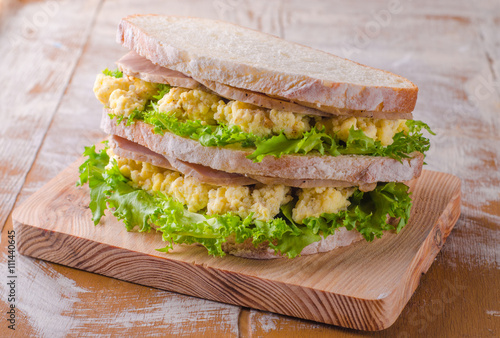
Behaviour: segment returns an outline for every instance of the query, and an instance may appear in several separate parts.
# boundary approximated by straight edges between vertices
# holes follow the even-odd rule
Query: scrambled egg
[[[216,214],[222,214],[231,212],[243,218],[247,217],[250,213],[254,213],[253,218],[263,221],[271,220],[278,214],[282,205],[288,203],[292,198],[290,195],[290,187],[282,185],[264,185],[263,187],[252,189],[246,186],[222,186],[209,192],[209,202],[207,206],[207,214],[211,215]]]
[[[274,125],[273,124],[272,130],[275,134],[279,134],[282,131],[289,138],[296,138],[305,132],[310,130],[310,118],[305,115],[298,114],[290,112],[280,111],[274,109],[269,112],[269,116]]]
[[[252,133],[258,136],[265,136],[270,134],[273,123],[269,118],[265,111],[250,104],[237,101],[230,101],[228,104],[220,105],[216,114],[215,117],[217,121],[231,125],[236,125],[240,127],[242,131]]]
[[[224,105],[224,103],[219,96],[197,89],[191,90],[174,86],[162,99],[158,101],[158,111],[172,114],[178,118],[196,120],[197,119],[210,124],[215,124],[214,115],[217,111],[219,105]]]
[[[346,141],[349,135],[349,131],[352,126],[356,130],[361,129],[368,137],[380,142],[384,146],[392,144],[394,135],[399,132],[402,131],[408,132],[408,128],[406,125],[406,120],[393,120],[358,117],[332,117],[330,118],[326,118],[316,124],[318,128],[325,127],[327,133],[333,135],[336,133],[340,140]]]
[[[189,89],[177,87],[173,87],[162,99],[158,101],[158,111],[168,113],[182,119],[200,120],[207,124],[224,123],[230,125],[236,125],[240,127],[242,131],[254,134],[258,136],[267,136],[274,133],[278,134],[282,131],[289,137],[296,137],[310,129],[309,122],[309,118],[303,115],[287,112],[282,112],[275,110],[270,111],[256,106],[238,101],[230,101],[227,103],[218,95],[212,94],[199,89]]]
[[[148,100],[158,93],[158,90],[156,85],[152,83],[146,82],[137,78],[127,77],[118,78],[111,76],[107,76],[103,74],[99,74],[96,79],[93,90],[98,100],[107,108],[111,109],[113,114],[118,115],[128,116],[136,109],[143,110]]]
[[[253,218],[264,221],[271,220],[279,213],[281,205],[288,203],[292,198],[290,194],[290,188],[283,185],[265,185],[259,188],[252,188],[244,186],[224,186],[218,187],[199,182],[195,177],[186,177],[181,173],[152,165],[148,163],[132,160],[114,155],[112,151],[108,150],[109,154],[117,161],[118,168],[123,175],[131,180],[134,187],[143,189],[149,192],[158,191],[174,198],[186,206],[189,211],[196,212],[206,208],[208,215],[221,214],[231,212],[243,218],[247,217],[250,213],[254,213]]]
[[[149,192],[158,191],[172,197],[187,206],[188,210],[194,212],[205,210],[208,215],[223,214],[231,212],[244,219],[253,212],[253,218],[263,221],[272,220],[280,211],[280,207],[293,199],[291,187],[283,185],[259,185],[254,187],[244,186],[215,186],[199,182],[195,177],[187,177],[178,172],[155,166],[151,164],[121,157],[116,155],[109,149],[108,154],[116,160],[119,170],[123,175],[131,180],[134,187],[143,189]],[[297,189],[298,201],[292,212],[293,220],[300,224],[306,217],[317,217],[324,213],[335,213],[346,208],[350,205],[349,198],[354,192],[354,188],[344,188],[321,187],[317,188]]]
[[[278,134],[283,131],[286,136],[290,138],[298,137],[304,132],[310,130],[309,118],[304,115],[288,112],[264,109],[250,104],[237,101],[231,101],[226,104],[219,105],[215,119],[219,122],[225,123],[231,125],[237,125],[245,132],[252,133],[258,136],[267,136],[273,134]]]
[[[244,186],[215,186],[203,183],[192,177],[186,177],[181,173],[152,165],[148,163],[132,160],[114,155],[111,150],[107,151],[117,162],[118,168],[123,175],[131,180],[134,187],[143,189],[149,192],[158,191],[172,197],[187,206],[188,210],[194,212],[206,209],[207,215],[224,214],[230,211],[244,219],[253,212],[253,218],[263,221],[272,220],[280,211],[280,207],[293,199],[290,187],[282,185],[262,185],[254,187]],[[354,193],[354,188],[339,189],[330,187],[324,188],[297,189],[298,201],[292,212],[294,222],[301,223],[306,217],[317,217],[324,213],[335,213],[348,207],[350,203],[347,199]]]
[[[171,114],[180,119],[200,120],[206,124],[213,124],[222,123],[239,126],[242,131],[254,134],[258,136],[268,136],[282,132],[289,138],[295,138],[308,131],[314,123],[317,128],[325,127],[326,132],[332,135],[337,134],[341,140],[346,141],[351,127],[357,130],[361,129],[369,137],[380,142],[384,146],[392,144],[394,135],[401,131],[409,132],[404,120],[392,120],[357,117],[332,117],[318,118],[289,112],[266,109],[238,101],[230,101],[226,103],[220,96],[198,89],[189,89],[177,87],[172,87],[169,92],[159,101],[157,106],[159,111]],[[148,101],[158,92],[157,85],[132,77],[117,78],[99,74],[94,85],[94,93],[99,100],[116,115],[129,116],[135,109],[143,110]]]
[[[317,217],[324,213],[336,213],[347,208],[350,204],[348,198],[353,194],[354,190],[353,188],[344,188],[344,189],[328,187],[319,187],[317,188],[309,188],[303,189],[298,193],[299,199],[295,207],[292,211],[292,217],[295,222],[300,223],[307,217]]]
[[[209,191],[215,187],[202,183],[193,177],[185,177],[178,172],[155,166],[145,162],[136,161],[114,155],[121,173],[132,181],[134,186],[150,192],[155,191],[159,191],[174,198],[183,204],[187,206],[189,211],[195,212],[205,208],[208,203]]]

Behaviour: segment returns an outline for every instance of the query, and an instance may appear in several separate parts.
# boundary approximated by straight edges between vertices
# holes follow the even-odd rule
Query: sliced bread
[[[125,46],[161,66],[181,72],[196,79],[213,81],[234,87],[284,98],[295,102],[300,101],[324,108],[329,107],[359,111],[367,111],[393,113],[410,113],[414,108],[417,98],[418,88],[409,80],[389,72],[373,68],[318,50],[284,40],[274,36],[222,21],[198,18],[154,15],[134,15],[123,18],[118,27],[117,40]]]

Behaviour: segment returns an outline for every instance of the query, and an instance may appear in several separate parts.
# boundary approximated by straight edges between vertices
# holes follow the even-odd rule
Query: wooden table
[[[12,209],[77,158],[85,147],[105,137],[98,127],[102,109],[91,91],[95,75],[105,67],[113,68],[114,61],[125,52],[114,40],[116,26],[122,16],[134,13],[160,13],[220,18],[277,35],[407,77],[419,86],[420,92],[414,118],[426,121],[436,133],[426,161],[429,169],[452,173],[462,179],[462,215],[450,237],[396,323],[391,328],[371,335],[392,337],[443,336],[491,337],[500,335],[500,167],[500,1],[442,1],[438,3],[406,0],[392,1],[258,1],[246,2],[238,0],[190,1],[25,1],[0,0],[0,77],[3,88],[0,93],[0,224],[3,228],[0,261],[0,275],[6,276],[8,235],[12,227]],[[0,336],[15,334],[19,336],[38,335],[49,336],[105,334],[109,335],[206,336],[359,336],[368,334],[148,288],[38,260],[16,255],[16,332],[7,329],[8,296],[11,289],[5,276],[0,281]]]

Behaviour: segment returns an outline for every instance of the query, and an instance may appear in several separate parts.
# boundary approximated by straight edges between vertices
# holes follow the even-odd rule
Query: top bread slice
[[[398,114],[408,114],[413,110],[417,99],[418,88],[407,79],[389,72],[376,69],[315,49],[283,40],[277,37],[229,23],[220,21],[198,18],[154,15],[132,15],[121,20],[116,37],[119,42],[160,66],[175,70],[194,78],[218,82],[226,85],[287,99],[294,102],[305,102],[316,106],[357,111],[369,111],[391,113],[398,119]]]

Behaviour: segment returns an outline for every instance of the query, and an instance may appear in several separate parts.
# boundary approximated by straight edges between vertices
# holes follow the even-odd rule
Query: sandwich
[[[362,240],[370,241],[386,232],[399,232],[409,221],[412,200],[406,182],[417,178],[421,173],[425,153],[429,148],[429,141],[422,132],[432,133],[426,124],[412,118],[419,88],[407,79],[273,36],[225,22],[199,18],[152,15],[132,15],[120,20],[116,40],[130,50],[117,63],[117,70],[105,70],[97,76],[94,86],[95,97],[104,105],[101,127],[110,136],[101,150],[93,146],[85,148],[86,161],[80,166],[80,185],[89,183],[92,220],[98,225],[106,210],[124,223],[127,231],[159,231],[167,247],[157,249],[168,253],[176,245],[202,244],[214,257],[228,254],[257,259],[288,257],[325,252]]]

